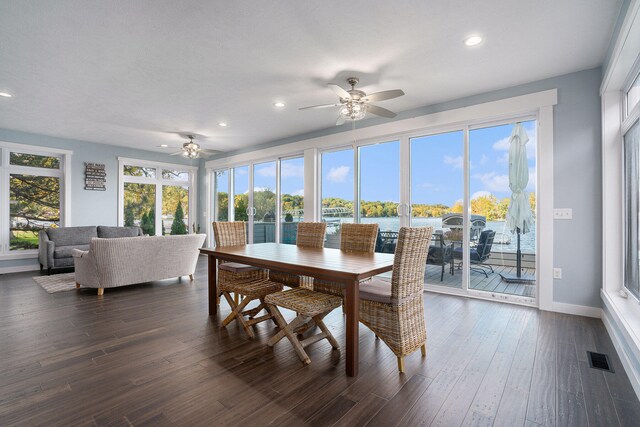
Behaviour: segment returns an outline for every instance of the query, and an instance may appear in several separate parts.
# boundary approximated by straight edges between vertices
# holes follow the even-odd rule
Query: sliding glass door
[[[250,218],[252,222],[253,243],[271,243],[276,242],[276,220],[277,206],[276,187],[277,183],[276,174],[276,161],[262,163],[253,165],[253,191],[250,210]]]
[[[464,131],[456,131],[446,133],[410,138],[411,173],[411,226],[430,226],[434,228],[434,235],[429,249],[425,277],[425,285],[437,285],[459,289],[463,289],[462,250],[464,243],[463,232],[464,164]]]

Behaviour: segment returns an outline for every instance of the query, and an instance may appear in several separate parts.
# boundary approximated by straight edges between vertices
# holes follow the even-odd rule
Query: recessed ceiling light
[[[169,146],[166,144],[162,144],[158,146],[162,148],[166,148]]]
[[[464,44],[469,47],[477,46],[483,42],[483,38],[481,36],[475,35],[473,36],[468,37],[464,40]]]
[[[222,127],[227,127],[228,125],[227,123],[223,122],[219,122],[218,125]]]
[[[283,108],[285,107],[285,103],[281,102],[275,102],[273,105],[278,108]]]
[[[4,92],[0,92],[0,96],[9,98],[13,96],[12,95],[8,93]]]

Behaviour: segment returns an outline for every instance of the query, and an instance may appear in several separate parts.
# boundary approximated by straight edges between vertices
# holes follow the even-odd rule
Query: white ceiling
[[[602,63],[620,7],[621,0],[497,0],[309,1],[108,0],[88,2],[84,0],[28,1],[0,0],[0,91],[12,92],[13,98],[0,98],[0,128],[159,151],[161,142],[178,147],[182,141],[174,132],[195,132],[209,137],[203,147],[228,151],[330,127],[336,122],[336,110],[298,111],[298,107],[331,102],[336,99],[325,83],[341,83],[350,75],[361,77],[361,89],[370,92],[401,87],[408,95],[379,104],[396,112],[598,66]],[[461,41],[471,33],[483,34],[486,43],[476,48],[466,48]],[[286,108],[278,111],[272,104],[284,100]],[[221,120],[230,123],[225,129],[217,125]]]

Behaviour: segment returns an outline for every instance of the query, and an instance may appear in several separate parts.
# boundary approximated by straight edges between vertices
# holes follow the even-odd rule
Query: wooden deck
[[[536,298],[536,284],[523,284],[507,283],[503,281],[499,273],[516,274],[516,267],[506,266],[493,266],[495,273],[490,273],[488,278],[483,274],[475,271],[471,271],[470,282],[470,289],[521,296]],[[460,289],[462,286],[462,270],[454,269],[454,275],[451,275],[447,267],[444,276],[442,283],[440,280],[441,272],[441,267],[433,265],[427,265],[425,276],[425,284],[446,286]],[[531,275],[535,275],[535,269],[528,268],[523,270],[523,274]]]

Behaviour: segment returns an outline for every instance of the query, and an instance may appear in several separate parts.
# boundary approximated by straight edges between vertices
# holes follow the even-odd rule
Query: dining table
[[[200,252],[208,257],[208,307],[210,316],[217,315],[219,301],[218,297],[217,268],[219,261],[236,262],[266,269],[274,270],[331,281],[345,286],[346,341],[345,368],[347,376],[357,376],[359,356],[358,352],[359,334],[359,289],[363,280],[393,270],[394,254],[350,252],[331,248],[306,248],[290,244],[268,243],[234,246],[201,248]]]

